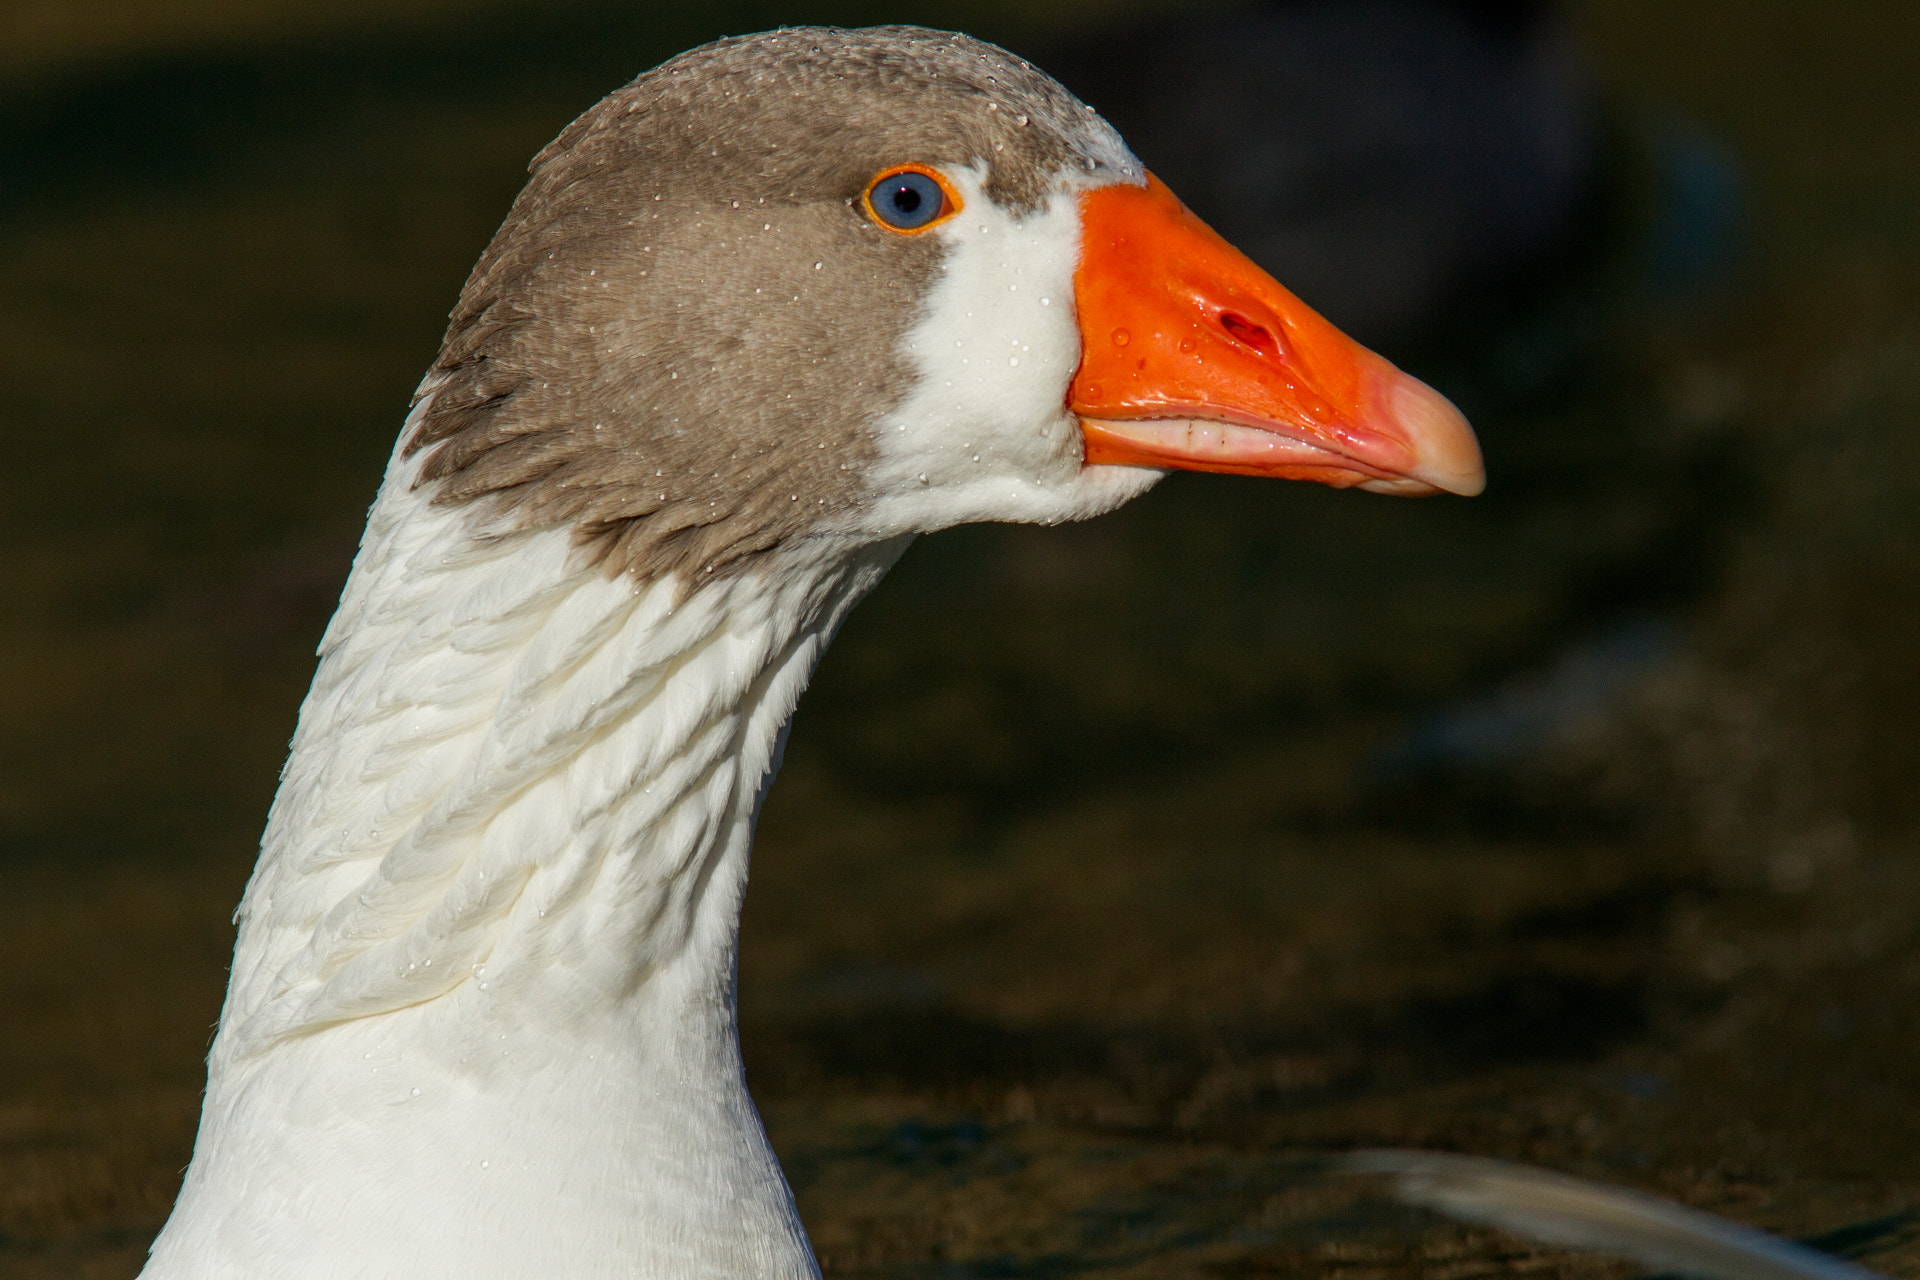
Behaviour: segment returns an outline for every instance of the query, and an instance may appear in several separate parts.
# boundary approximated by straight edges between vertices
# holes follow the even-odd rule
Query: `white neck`
[[[688,589],[672,580],[641,587],[577,565],[564,529],[476,538],[471,512],[432,506],[410,487],[414,464],[395,461],[328,637],[242,909],[234,973],[214,1050],[202,1127],[178,1206],[156,1244],[146,1277],[645,1277],[817,1276],[805,1237],[742,1080],[732,1004],[737,925],[754,819],[791,711],[834,627],[904,549],[905,538],[866,547],[820,539],[783,552],[766,569]]]

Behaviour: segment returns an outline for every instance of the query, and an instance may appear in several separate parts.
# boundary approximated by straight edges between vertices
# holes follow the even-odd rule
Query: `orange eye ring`
[[[919,235],[939,225],[961,212],[963,203],[948,179],[936,169],[918,164],[892,165],[876,174],[862,190],[861,204],[866,216],[879,228],[896,235]],[[940,203],[927,212],[936,194]]]

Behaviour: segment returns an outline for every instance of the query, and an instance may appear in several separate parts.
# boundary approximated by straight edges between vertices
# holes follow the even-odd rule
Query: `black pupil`
[[[878,215],[891,226],[904,229],[916,228],[930,222],[939,212],[943,203],[942,191],[930,177],[923,174],[909,172],[891,176],[876,184],[871,201]]]

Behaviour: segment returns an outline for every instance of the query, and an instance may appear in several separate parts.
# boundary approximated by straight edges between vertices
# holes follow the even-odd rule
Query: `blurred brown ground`
[[[971,529],[925,541],[849,626],[808,698],[761,830],[740,975],[749,1074],[829,1275],[1430,1276],[1627,1272],[1393,1211],[1302,1175],[1294,1154],[1386,1143],[1499,1154],[1653,1189],[1793,1235],[1849,1228],[1871,1266],[1920,1277],[1920,1016],[1920,863],[1914,726],[1920,703],[1920,11],[1909,4],[1586,0],[1570,10],[1617,120],[1620,238],[1631,243],[1661,139],[1691,120],[1732,149],[1747,183],[1747,254],[1722,284],[1677,296],[1635,281],[1630,249],[1600,250],[1591,277],[1517,322],[1403,356],[1472,403],[1488,350],[1525,352],[1527,335],[1574,330],[1546,391],[1481,397],[1494,489],[1477,503],[1410,503],[1185,476],[1106,522],[1065,530]],[[540,22],[508,6],[425,0],[413,6],[23,6],[3,64],[16,150],[58,176],[14,200],[0,182],[0,441],[0,905],[0,1277],[132,1276],[186,1160],[239,892],[318,637],[405,400],[461,278],[517,185],[523,160],[600,89],[686,42],[797,17],[925,19],[1020,38],[1011,8],[663,13],[644,39],[566,77],[497,53]],[[1394,779],[1377,762],[1431,711],[1530,671],[1611,618],[1652,612],[1675,630],[1673,654],[1501,767]],[[199,149],[142,166],[145,94],[174,82],[216,86],[162,105],[192,125]],[[56,160],[60,112],[109,132],[99,170]],[[198,57],[240,69],[199,81],[175,72]],[[232,88],[247,75],[289,83],[285,97]],[[1055,34],[1095,10],[1054,13]]]

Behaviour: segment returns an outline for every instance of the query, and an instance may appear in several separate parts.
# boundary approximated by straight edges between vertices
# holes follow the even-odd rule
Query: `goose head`
[[[722,41],[671,60],[599,103],[534,160],[532,178],[470,278],[396,448],[307,698],[249,888],[193,1162],[146,1274],[150,1280],[241,1276],[817,1276],[798,1217],[744,1087],[733,1015],[734,955],[754,820],[799,692],[836,625],[914,534],[977,520],[1066,521],[1105,512],[1179,468],[1314,480],[1399,493],[1477,490],[1481,473],[1471,431],[1443,399],[1344,338],[1185,211],[1097,116],[1036,70],[988,44],[914,28],[789,30]]]
[[[973,521],[1059,522],[1106,512],[1177,468],[1298,479],[1393,493],[1478,492],[1484,480],[1472,431],[1445,399],[1340,333],[1186,210],[1096,114],[1031,65],[969,38],[905,27],[856,32],[798,29],[720,41],[672,60],[599,103],[534,160],[530,182],[465,288],[408,450],[428,453],[417,478],[444,504],[480,501],[520,525],[564,523],[609,567],[643,576],[723,574],[794,538],[830,533],[871,541]]]

